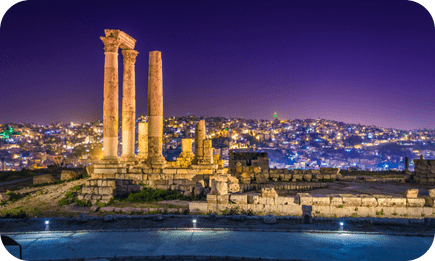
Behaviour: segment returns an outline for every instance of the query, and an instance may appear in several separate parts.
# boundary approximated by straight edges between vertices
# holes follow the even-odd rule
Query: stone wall
[[[322,168],[319,170],[304,170],[296,169],[292,170],[286,169],[269,169],[263,170],[259,167],[250,167],[237,165],[235,168],[235,172],[230,172],[240,179],[243,184],[251,184],[251,181],[255,183],[260,184],[266,183],[270,181],[290,181],[294,182],[299,181],[311,181],[328,180],[332,180],[341,179],[340,169],[336,168]]]
[[[434,185],[435,183],[435,160],[414,159],[414,165],[415,165],[413,177],[413,181],[420,184]]]
[[[242,191],[243,192],[255,190],[259,190],[263,188],[273,188],[276,190],[310,190],[318,188],[323,188],[327,187],[327,183],[319,183],[297,182],[293,183],[283,182],[276,182],[278,183],[266,184],[241,184],[240,187]]]
[[[269,158],[267,153],[265,152],[234,152],[230,151],[229,160],[229,168],[231,173],[234,173],[236,170],[236,166],[238,165],[244,167],[259,167],[264,170],[268,170],[269,168]]]
[[[373,196],[360,195],[340,194],[317,196],[306,193],[300,193],[296,196],[281,197],[277,196],[271,197],[270,188],[268,191],[262,190],[262,194],[257,193],[253,193],[245,195],[241,194],[230,194],[217,198],[213,195],[207,195],[207,202],[194,202],[189,204],[189,209],[191,212],[206,213],[214,213],[223,214],[227,213],[232,209],[244,213],[250,212],[254,214],[264,215],[268,214],[302,216],[303,212],[303,206],[311,206],[311,216],[316,217],[385,217],[400,218],[407,217],[412,218],[435,217],[435,209],[433,203],[433,199],[428,201],[426,198],[401,198],[387,197],[379,195]]]
[[[41,184],[46,183],[51,183],[55,182],[55,180],[51,174],[43,174],[45,175],[40,175],[33,177],[33,185]]]

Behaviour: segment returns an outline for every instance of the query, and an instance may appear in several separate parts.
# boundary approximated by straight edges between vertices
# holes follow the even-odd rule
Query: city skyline
[[[147,113],[147,81],[148,51],[161,50],[163,59],[164,117],[190,115],[214,117],[271,119],[276,111],[280,119],[322,118],[341,122],[401,129],[435,128],[435,119],[430,109],[434,92],[435,37],[432,17],[421,5],[409,1],[361,2],[329,1],[325,3],[317,1],[279,1],[251,3],[243,1],[232,3],[225,1],[202,2],[198,1],[151,3],[128,2],[123,6],[107,4],[78,2],[74,4],[47,2],[19,2],[7,12],[2,21],[0,47],[5,50],[0,65],[4,91],[0,98],[2,105],[2,122],[32,122],[45,124],[58,121],[86,122],[102,118],[104,50],[102,41],[97,36],[103,35],[104,29],[122,29],[137,40],[136,86],[137,116]],[[118,62],[122,71],[122,54]]]

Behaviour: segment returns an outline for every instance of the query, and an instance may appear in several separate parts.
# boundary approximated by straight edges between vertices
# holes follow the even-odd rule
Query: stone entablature
[[[435,183],[435,160],[415,159],[414,160],[414,169],[413,180],[417,183],[430,185],[434,185]]]

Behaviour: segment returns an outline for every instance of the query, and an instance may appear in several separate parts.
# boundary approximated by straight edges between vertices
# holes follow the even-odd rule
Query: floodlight
[[[45,224],[48,225],[49,223],[48,219],[46,222],[45,220]]]
[[[196,223],[196,219],[193,219],[192,222],[195,223]]]
[[[342,222],[340,222],[340,226],[343,226],[345,224]]]

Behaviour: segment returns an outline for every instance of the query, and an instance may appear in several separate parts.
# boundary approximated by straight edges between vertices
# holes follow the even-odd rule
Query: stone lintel
[[[106,37],[113,37],[120,41],[121,45],[120,46],[121,48],[126,50],[130,49],[134,49],[136,41],[136,40],[124,32],[119,30],[113,29],[106,29],[105,32]]]

